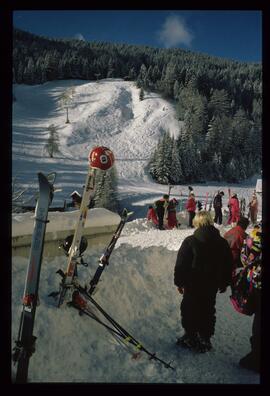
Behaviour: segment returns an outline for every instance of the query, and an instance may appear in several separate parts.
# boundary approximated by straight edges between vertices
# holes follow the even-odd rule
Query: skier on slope
[[[196,209],[196,203],[194,193],[190,193],[189,197],[186,203],[185,207],[188,213],[189,217],[189,226],[190,228],[194,228],[194,227],[192,223],[193,219],[195,215]]]
[[[147,214],[147,220],[152,222],[155,226],[158,226],[159,222],[157,216],[157,215],[152,205],[149,205],[149,206]]]
[[[220,235],[219,231],[215,228],[211,214],[207,211],[200,211],[196,215],[193,221],[196,228],[194,234],[185,238],[178,252],[177,258],[174,271],[174,283],[177,287],[180,294],[183,294],[183,299],[180,306],[182,321],[182,325],[186,333],[177,341],[177,345],[191,348],[200,352],[206,352],[212,348],[210,338],[214,335],[215,329],[215,311],[216,295],[219,290],[222,293],[226,291],[226,287],[230,284],[231,280],[232,266],[232,256],[230,248],[226,241]]]
[[[168,204],[169,199],[169,195],[168,194],[164,194],[162,198],[156,201],[154,205],[158,218],[158,227],[160,230],[164,230],[165,229],[164,224],[164,214]]]
[[[178,224],[176,214],[176,208],[178,204],[178,202],[174,197],[173,199],[169,201],[167,209],[168,215],[168,229],[170,229],[177,228]]]
[[[234,227],[239,220],[240,218],[240,212],[239,201],[236,193],[234,193],[229,200],[228,206],[230,211],[230,216],[228,220],[228,224],[230,224]]]
[[[224,192],[223,191],[219,191],[216,195],[213,202],[213,206],[215,211],[214,223],[216,223],[220,225],[222,224],[222,197],[224,196]]]
[[[258,200],[256,195],[256,191],[254,191],[251,199],[248,205],[249,209],[249,213],[252,224],[255,225],[257,221],[258,207]]]

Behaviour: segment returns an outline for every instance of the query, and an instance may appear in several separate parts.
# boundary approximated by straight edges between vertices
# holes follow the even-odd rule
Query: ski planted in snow
[[[207,206],[209,193],[207,192],[206,191],[206,196],[205,201],[204,208],[205,212],[207,210]]]
[[[168,195],[170,199],[170,194],[173,187],[174,189],[174,186],[169,184],[168,187]]]
[[[39,196],[36,206],[35,217],[35,221],[32,238],[29,262],[27,272],[23,297],[23,302],[18,337],[15,348],[14,347],[13,360],[14,364],[17,364],[16,383],[26,383],[27,381],[29,363],[31,355],[35,352],[35,344],[36,338],[33,334],[36,308],[38,301],[38,292],[41,266],[44,242],[49,206],[53,198],[53,184],[55,180],[55,173],[52,173],[46,177],[43,173],[38,173],[39,189]]]
[[[111,150],[103,146],[99,146],[93,148],[89,154],[89,167],[86,179],[77,222],[72,242],[68,252],[68,261],[65,274],[60,268],[57,272],[62,276],[62,280],[60,284],[58,307],[62,305],[68,290],[71,290],[73,279],[77,274],[77,269],[78,259],[81,255],[80,248],[83,235],[83,231],[88,211],[90,201],[93,197],[95,192],[95,181],[97,169],[105,171],[112,167],[114,163],[114,156]],[[55,292],[50,295],[55,295]]]
[[[246,208],[246,202],[245,198],[241,198],[240,201],[240,214],[243,218],[245,216]]]
[[[211,212],[212,208],[215,195],[215,193],[213,193],[210,201],[208,211]]]
[[[119,224],[118,225],[116,230],[113,235],[111,240],[99,260],[99,265],[93,277],[90,282],[90,287],[88,291],[88,292],[91,296],[96,290],[96,288],[102,273],[106,265],[109,265],[109,260],[110,256],[123,229],[125,224],[130,216],[133,212],[128,212],[127,209],[124,209],[121,215],[121,219]]]

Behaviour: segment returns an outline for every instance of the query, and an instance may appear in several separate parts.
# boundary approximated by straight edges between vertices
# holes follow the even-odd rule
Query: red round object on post
[[[90,166],[93,168],[95,168],[103,170],[107,170],[114,165],[114,155],[112,151],[108,148],[103,146],[97,146],[99,147],[94,147],[89,154],[89,158]]]

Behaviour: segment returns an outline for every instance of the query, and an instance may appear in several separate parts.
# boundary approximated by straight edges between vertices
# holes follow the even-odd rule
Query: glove
[[[180,294],[184,294],[184,289],[185,288],[181,287],[176,288],[178,289],[178,291]]]
[[[220,289],[219,287],[219,292],[222,293],[226,292],[227,287],[221,287]]]

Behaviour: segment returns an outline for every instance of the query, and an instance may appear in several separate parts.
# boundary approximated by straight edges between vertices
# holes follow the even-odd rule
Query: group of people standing
[[[223,224],[223,215],[222,211],[224,192],[219,190],[212,201],[215,214],[213,218],[210,210],[198,206],[193,189],[189,186],[189,194],[185,207],[189,215],[188,226],[195,229],[193,234],[184,239],[178,252],[174,270],[174,282],[182,298],[180,306],[181,323],[185,333],[177,341],[177,345],[188,348],[198,352],[206,352],[212,349],[211,337],[215,334],[216,312],[216,299],[217,293],[225,293],[228,287],[232,290],[230,298],[235,308],[233,300],[234,292],[238,283],[238,277],[247,267],[248,271],[244,274],[247,283],[253,281],[252,313],[254,317],[252,328],[252,336],[250,337],[251,351],[238,362],[240,366],[260,373],[261,339],[260,317],[261,303],[260,269],[262,265],[261,256],[261,225],[257,225],[258,201],[255,190],[248,205],[248,218],[241,214],[239,202],[236,192],[229,196],[228,206],[229,210],[229,217],[228,222],[232,227],[222,236],[215,224]],[[179,202],[174,198],[169,200],[169,195],[165,194],[149,208],[147,217],[161,230],[177,227],[176,208]],[[249,235],[246,231],[250,222],[255,227]],[[240,309],[236,309],[242,313]]]
[[[237,194],[233,193],[229,198],[228,206],[229,212],[228,224],[235,226],[239,220],[243,213],[241,213],[239,201]],[[219,191],[214,198],[213,205],[215,213],[214,222],[221,225],[223,220],[222,211],[222,198],[224,195],[224,191]],[[256,191],[254,191],[251,199],[248,205],[249,210],[248,213],[248,217],[250,218],[252,225],[256,224],[257,220],[258,210],[258,201]]]
[[[180,225],[176,215],[179,202],[174,198],[170,200],[168,194],[164,194],[162,198],[154,202],[154,205],[150,205],[147,214],[147,219],[149,220],[161,230],[176,228]],[[200,201],[196,201],[194,192],[192,187],[189,185],[189,194],[185,206],[185,208],[188,214],[188,225],[190,228],[194,228],[193,221],[197,208],[199,212],[202,208],[202,205]],[[235,226],[240,219],[241,215],[239,200],[236,193],[233,193],[229,198],[228,204],[229,212],[228,224]],[[213,206],[215,214],[214,217],[214,223],[221,225],[223,222],[223,212],[222,210],[223,206],[222,199],[224,196],[224,191],[218,191],[213,200]],[[248,215],[252,224],[256,224],[258,211],[258,200],[256,195],[256,191],[254,191],[251,199],[248,205],[249,210]]]
[[[178,202],[174,197],[171,201],[168,194],[164,194],[163,197],[155,202],[154,205],[150,205],[148,209],[147,218],[149,220],[155,225],[156,225],[159,230],[171,229],[176,228],[180,225],[177,220],[176,213]]]
[[[236,270],[247,267],[246,280],[251,282],[251,274],[255,280],[254,285],[252,313],[254,317],[250,341],[251,345],[251,351],[239,361],[240,366],[258,372],[260,371],[260,356],[261,352],[260,345],[260,314],[261,284],[259,280],[259,268],[261,268],[261,228],[258,224],[249,236],[246,232],[249,222],[248,218],[240,218],[236,226],[222,236],[219,231],[214,225],[213,219],[209,211],[202,210],[196,213],[193,222],[195,229],[193,234],[184,239],[178,252],[174,272],[174,283],[177,287],[178,291],[183,297],[180,304],[181,322],[185,334],[177,340],[177,345],[188,348],[198,352],[206,352],[212,350],[211,337],[215,334],[216,312],[215,306],[217,293],[225,293],[228,286],[233,291],[237,281]],[[248,247],[248,252],[243,249]]]

